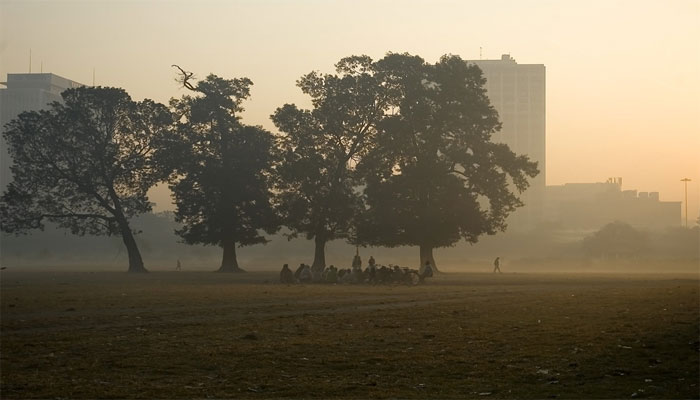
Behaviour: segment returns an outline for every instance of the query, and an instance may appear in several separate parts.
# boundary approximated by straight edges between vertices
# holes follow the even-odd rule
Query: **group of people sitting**
[[[420,271],[394,265],[385,266],[377,265],[373,257],[369,259],[367,268],[363,270],[360,257],[357,253],[353,259],[352,268],[339,269],[332,265],[326,268],[322,267],[315,268],[303,263],[293,272],[285,263],[280,273],[280,280],[283,284],[306,283],[355,284],[386,284],[397,283],[412,284],[423,283],[425,279],[433,276],[433,268],[428,260]]]

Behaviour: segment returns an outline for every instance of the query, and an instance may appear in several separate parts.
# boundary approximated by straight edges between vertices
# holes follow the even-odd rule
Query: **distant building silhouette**
[[[563,229],[574,230],[596,230],[611,222],[618,221],[627,223],[637,228],[650,229],[661,229],[680,226],[681,222],[681,202],[673,201],[660,201],[658,192],[637,192],[637,190],[622,190],[622,178],[610,178],[606,182],[590,183],[569,183],[562,185],[547,186],[546,207],[545,219]]]
[[[469,60],[468,63],[475,64],[481,69],[486,80],[487,93],[491,103],[498,112],[502,125],[502,130],[491,137],[493,141],[507,144],[515,153],[529,156],[531,160],[538,162],[539,173],[537,177],[530,179],[530,188],[520,196],[526,205],[514,213],[508,223],[514,228],[531,228],[539,224],[543,218],[545,190],[546,163],[545,144],[545,120],[546,104],[545,87],[546,73],[544,64],[518,64],[509,54],[505,54],[498,60]]]
[[[7,82],[0,82],[7,87],[0,89],[0,131],[4,131],[5,125],[22,112],[27,111],[34,111],[46,108],[49,103],[56,101],[62,101],[60,94],[67,89],[82,86],[81,84],[51,73],[16,73],[7,75]],[[4,138],[0,138],[0,190],[4,190],[11,180],[10,165],[12,164]]]

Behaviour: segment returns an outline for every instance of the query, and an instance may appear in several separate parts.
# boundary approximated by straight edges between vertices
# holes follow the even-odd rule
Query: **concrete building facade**
[[[498,112],[502,125],[502,130],[491,137],[493,141],[507,144],[516,154],[527,155],[532,161],[537,161],[540,172],[538,176],[530,180],[530,188],[520,197],[526,205],[514,213],[508,223],[514,229],[527,229],[537,226],[543,219],[545,198],[546,152],[546,70],[544,64],[518,64],[509,54],[505,54],[498,60],[471,60],[467,62],[476,65],[481,69],[486,80],[485,88],[491,103]]]
[[[545,220],[565,230],[597,230],[609,223],[617,221],[624,222],[637,228],[649,230],[662,230],[666,228],[680,226],[681,218],[681,202],[673,201],[660,201],[659,192],[637,192],[637,190],[622,190],[622,178],[610,178],[606,182],[590,183],[569,183],[562,185],[547,186],[546,207]]]
[[[0,83],[7,88],[0,88],[0,129],[4,132],[6,124],[23,112],[28,111],[35,111],[46,108],[48,104],[57,101],[62,101],[61,93],[66,89],[84,86],[79,83],[51,73],[18,73],[7,75],[7,81]],[[11,161],[6,143],[3,136],[0,140],[0,189],[4,190],[12,178],[10,170]]]

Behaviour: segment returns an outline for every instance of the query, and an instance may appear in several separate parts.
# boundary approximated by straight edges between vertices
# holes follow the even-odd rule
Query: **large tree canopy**
[[[527,177],[533,177],[538,173],[536,164],[523,155],[516,155],[506,145],[490,142],[491,134],[500,129],[497,112],[490,104],[483,85],[485,81],[479,68],[455,56],[444,56],[434,65],[426,63],[420,57],[403,54],[389,54],[375,65],[385,87],[399,94],[395,112],[383,119],[377,138],[377,145],[361,163],[360,168],[366,180],[365,195],[366,209],[358,219],[358,241],[365,244],[389,246],[420,246],[420,266],[428,259],[435,266],[432,249],[452,245],[462,238],[469,242],[476,242],[479,236],[506,229],[506,216],[522,204],[515,192],[521,192],[528,187]]]
[[[315,240],[315,253],[312,268],[325,268],[325,246],[327,242],[348,234],[355,214],[360,210],[361,200],[356,188],[358,181],[353,169],[374,143],[377,125],[381,120],[389,103],[389,93],[377,78],[374,64],[370,58],[365,56],[355,56],[342,59],[336,64],[337,74],[321,74],[313,72],[302,77],[297,83],[303,92],[312,98],[313,110],[300,109],[291,103],[277,109],[271,118],[281,133],[279,142],[283,157],[277,169],[280,206],[286,226],[291,229],[293,235],[304,234],[308,240]]]
[[[45,220],[52,221],[76,234],[120,234],[128,251],[130,272],[146,272],[129,223],[131,217],[151,210],[151,204],[146,196],[148,189],[166,176],[154,159],[155,149],[172,122],[171,115],[165,106],[149,100],[134,102],[124,90],[115,88],[81,87],[63,92],[64,104],[53,103],[49,110],[23,113],[8,124],[5,136],[13,162],[12,171],[14,179],[3,194],[0,209],[3,231],[21,233],[31,229],[43,229]]]
[[[177,233],[189,244],[217,245],[224,248],[220,272],[241,272],[236,255],[236,247],[263,243],[267,241],[260,230],[273,234],[278,228],[278,218],[272,206],[272,195],[269,189],[274,156],[274,140],[271,133],[257,126],[247,126],[240,123],[238,113],[242,112],[241,102],[249,96],[249,88],[253,83],[247,78],[229,80],[211,75],[195,84],[191,83],[192,75],[183,71],[183,85],[196,94],[171,100],[171,106],[178,119],[175,135],[165,149],[163,159],[168,160],[174,172],[170,184],[176,204],[176,220],[184,225]]]

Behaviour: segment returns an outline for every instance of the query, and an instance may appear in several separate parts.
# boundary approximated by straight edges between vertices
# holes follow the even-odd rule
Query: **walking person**
[[[501,273],[500,266],[500,257],[496,257],[493,264],[494,264],[494,268],[493,272],[496,273],[496,272]]]

